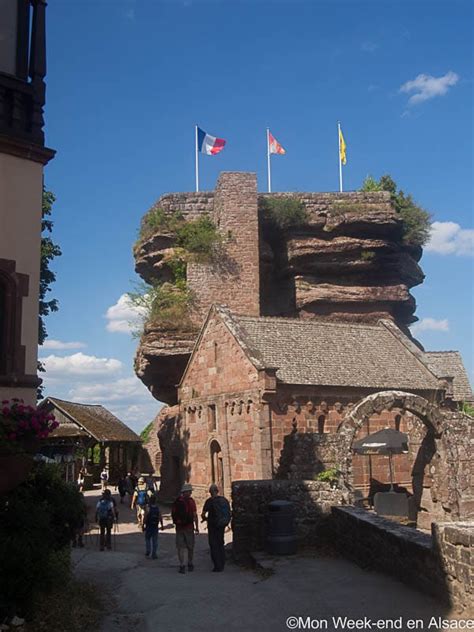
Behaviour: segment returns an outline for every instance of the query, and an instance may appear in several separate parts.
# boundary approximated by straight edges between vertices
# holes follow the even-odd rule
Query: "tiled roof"
[[[382,321],[376,324],[330,322],[326,320],[308,319],[260,318],[237,316],[219,307],[224,318],[238,326],[233,328],[250,351],[249,357],[253,356],[261,360],[266,368],[278,368],[276,375],[280,381],[288,384],[362,387],[384,389],[432,390],[440,388],[437,378],[421,359],[423,355],[393,324]]]
[[[443,351],[439,352],[425,352],[426,361],[431,370],[439,377],[445,377],[450,376],[454,378],[453,383],[453,389],[454,399],[460,401],[472,401],[474,397],[467,373],[463,364],[461,354],[457,351]]]
[[[83,430],[75,423],[71,422],[72,423],[62,423],[49,434],[47,438],[78,438],[87,437],[91,436],[87,432]]]
[[[71,402],[48,396],[47,401],[48,401],[68,416],[99,442],[140,442],[140,437],[104,407],[100,405],[89,405]],[[60,430],[60,425],[57,430]]]

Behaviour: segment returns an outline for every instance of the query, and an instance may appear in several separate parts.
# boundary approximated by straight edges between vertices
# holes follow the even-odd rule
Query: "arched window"
[[[323,434],[324,432],[325,423],[326,419],[325,415],[320,415],[318,418],[318,433]]]
[[[395,418],[395,430],[399,431],[400,430],[401,416],[400,414],[397,414]]]

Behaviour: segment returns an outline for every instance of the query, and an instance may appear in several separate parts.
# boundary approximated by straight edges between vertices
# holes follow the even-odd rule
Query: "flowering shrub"
[[[25,442],[29,442],[39,440],[47,437],[59,424],[55,419],[53,414],[42,411],[28,405],[25,405],[23,400],[15,399],[10,400],[2,400],[0,410],[0,448],[6,449],[11,452],[21,452]]]

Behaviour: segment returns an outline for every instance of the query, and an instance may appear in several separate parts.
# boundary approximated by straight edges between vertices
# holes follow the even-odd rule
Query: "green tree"
[[[368,175],[364,181],[362,186],[361,191],[388,191],[391,195],[392,202],[397,213],[400,215],[403,222],[403,242],[410,245],[423,246],[429,240],[431,221],[430,223],[431,215],[414,201],[410,194],[406,194],[401,190],[397,190],[397,185],[390,175],[383,175],[377,182],[372,176]]]
[[[54,243],[50,235],[53,228],[53,222],[51,219],[52,207],[56,198],[54,194],[43,187],[42,208],[42,218],[41,229],[42,233],[41,244],[40,278],[39,295],[39,327],[38,342],[41,346],[47,337],[47,333],[44,318],[52,312],[58,311],[58,301],[54,298],[47,300],[47,295],[51,290],[50,286],[56,279],[56,275],[50,268],[50,264],[54,259],[62,254],[60,247]],[[38,399],[43,398],[43,388],[39,385],[37,395]],[[44,367],[41,362],[38,362],[38,372],[44,372]]]

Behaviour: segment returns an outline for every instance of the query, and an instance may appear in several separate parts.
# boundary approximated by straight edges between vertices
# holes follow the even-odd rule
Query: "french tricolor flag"
[[[224,139],[217,138],[207,133],[203,130],[198,127],[197,130],[197,143],[198,151],[205,154],[210,155],[214,155],[222,151],[226,143]]]

